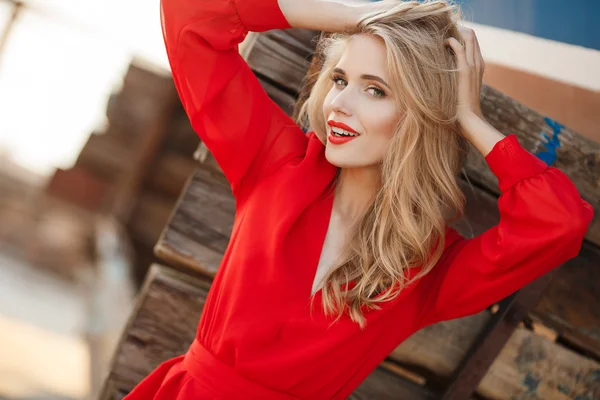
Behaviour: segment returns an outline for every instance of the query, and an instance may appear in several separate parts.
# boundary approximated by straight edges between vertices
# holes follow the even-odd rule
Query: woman
[[[186,354],[164,362],[131,392],[125,399],[345,399],[396,346],[417,330],[431,323],[478,313],[577,254],[594,212],[566,175],[524,150],[513,135],[505,137],[484,121],[478,102],[484,65],[474,32],[456,27],[457,9],[442,1],[414,2],[387,1],[354,6],[322,0],[162,0],[161,14],[166,47],[177,89],[194,129],[218,161],[236,196],[236,214],[231,240],[204,307],[195,340]],[[326,59],[303,111],[312,130],[307,135],[269,99],[236,49],[248,32],[293,27],[343,33],[320,44]],[[501,223],[476,238],[465,239],[447,225],[462,214],[464,199],[457,182],[469,142],[482,153],[499,182]]]

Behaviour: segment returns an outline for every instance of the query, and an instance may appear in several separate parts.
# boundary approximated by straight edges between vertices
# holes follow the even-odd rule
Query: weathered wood
[[[184,353],[194,337],[198,321],[210,286],[208,282],[153,264],[138,298],[136,306],[114,356],[110,374],[104,389],[104,399],[119,398],[163,361]],[[525,395],[536,389],[539,398],[549,399],[576,398],[577,394],[585,398],[597,398],[600,382],[594,372],[600,369],[599,364],[534,334],[524,329],[518,329],[488,373],[479,388],[479,394],[493,398],[506,399]],[[407,340],[400,350],[405,363],[419,364],[425,360],[433,370],[431,359],[437,359],[435,364],[443,365],[447,376],[452,371],[452,367],[445,358],[446,353],[457,363],[474,338],[474,334],[490,315],[481,314],[428,327]],[[417,387],[379,368],[364,381],[351,398],[435,398],[428,389]],[[429,352],[430,357],[424,357],[418,353]]]
[[[170,82],[161,88],[160,96],[156,96],[154,103],[147,105],[146,114],[137,120],[137,130],[143,132],[134,147],[136,151],[132,152],[132,161],[128,169],[123,172],[116,183],[116,193],[113,203],[113,213],[120,219],[126,223],[129,219],[135,207],[136,198],[144,183],[150,166],[157,156],[160,147],[167,133],[167,124],[172,115],[177,99],[177,95],[174,85]]]
[[[163,228],[167,223],[176,201],[146,190],[137,199],[135,208],[127,225],[126,225],[130,235],[138,241],[144,244],[146,248],[151,249],[154,247],[161,235]]]
[[[192,128],[188,117],[181,103],[177,102],[171,119],[170,119],[166,128],[167,132],[163,147],[162,148],[163,152],[172,152],[184,155],[192,154],[198,145],[199,143],[199,138]]]
[[[126,327],[113,359],[110,371],[104,386],[100,399],[112,400],[121,398],[163,361],[185,353],[195,336],[197,326],[210,286],[207,282],[154,263],[138,296],[135,308]],[[351,399],[435,399],[434,393],[426,389],[386,371],[379,367],[351,394]]]
[[[422,400],[432,400],[437,398],[436,394],[432,391],[425,387],[417,385],[396,375],[378,366],[347,399],[352,400],[370,400],[374,399],[381,400],[395,400],[399,399]]]
[[[159,154],[155,163],[149,168],[147,181],[145,187],[163,194],[170,197],[177,198],[183,190],[188,179],[193,173],[198,166],[197,162],[193,160],[191,156],[186,156],[173,152],[164,152]]]
[[[162,108],[162,102],[171,95],[174,88],[171,76],[158,74],[146,67],[133,62],[129,67],[124,77],[122,86],[118,92],[111,95],[107,104],[106,115],[109,121],[108,134],[116,128],[115,132],[125,143],[134,144],[140,136],[145,134],[148,128],[138,124],[142,121],[147,121],[155,117],[155,113]]]
[[[509,339],[516,328],[539,299],[542,291],[546,288],[549,281],[556,271],[554,271],[538,279],[512,295],[502,300],[499,304],[499,309],[491,318],[479,335],[475,343],[470,347],[468,352],[454,372],[450,383],[442,395],[442,400],[460,400],[472,396],[485,374]]]
[[[474,343],[478,336],[490,319],[490,313],[486,311],[475,315],[431,325],[413,334],[407,339],[390,354],[389,358],[397,362],[401,365],[426,377],[435,387],[442,388],[448,383],[448,379],[458,366],[467,353],[470,346]]]
[[[111,183],[119,173],[125,169],[130,162],[128,157],[129,151],[120,144],[117,139],[109,135],[97,133],[93,133],[89,137],[86,143],[83,147],[75,163],[75,167],[81,167],[96,175],[98,178]]]
[[[585,398],[597,398],[597,392],[600,388],[600,379],[596,376],[600,364],[531,332],[523,328],[517,328],[500,354],[490,368],[478,388],[477,393],[486,397],[498,399],[521,398],[531,394],[536,388],[529,385],[539,385],[536,398],[551,399],[576,398],[577,394]],[[389,357],[428,378],[428,386],[443,387],[447,383],[481,330],[488,322],[490,315],[488,311],[472,316],[432,325],[414,334],[397,348]],[[566,389],[572,397],[568,397],[563,394]],[[592,393],[596,396],[584,397]]]
[[[233,219],[235,211],[235,201],[230,189],[227,185],[213,179],[213,173],[203,169],[197,169],[182,194],[171,217],[160,238],[155,248],[155,254],[160,258],[175,265],[191,269],[202,273],[208,276],[214,276],[227,246],[233,225]]]
[[[584,242],[578,257],[570,260],[561,267],[557,275],[550,283],[541,299],[531,313],[532,317],[555,330],[561,338],[590,356],[600,359],[600,249],[592,244]]]
[[[106,183],[100,180],[88,171],[80,166],[77,166],[67,170],[57,168],[45,188],[46,194],[55,197],[82,208],[94,212],[100,212],[105,205],[105,201],[108,189]]]
[[[523,328],[517,328],[504,348],[482,381],[477,392],[484,397],[496,399],[551,399],[556,400],[579,399],[600,399],[600,363],[584,357]]]
[[[247,62],[254,72],[270,80],[291,94],[295,94],[299,91],[305,75],[310,63],[310,59],[314,50],[314,45],[311,41],[315,34],[311,36],[312,31],[293,29],[288,30],[273,30],[260,34],[247,58]]]
[[[135,306],[112,361],[110,371],[103,392],[129,391],[163,361],[186,352],[194,337],[198,323],[210,285],[209,283],[154,263],[150,268],[144,284],[139,293]]]

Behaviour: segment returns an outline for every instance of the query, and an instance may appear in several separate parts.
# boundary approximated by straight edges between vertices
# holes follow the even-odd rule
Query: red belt
[[[216,393],[218,393],[218,400],[229,400],[250,399],[265,400],[298,400],[298,398],[287,394],[275,391],[255,383],[240,375],[231,367],[223,363],[214,356],[195,338],[184,358],[184,365],[189,374],[201,383],[208,386]]]

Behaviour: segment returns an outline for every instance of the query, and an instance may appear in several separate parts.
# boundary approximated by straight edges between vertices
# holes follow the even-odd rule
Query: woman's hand
[[[447,39],[446,44],[450,46],[454,52],[457,60],[458,76],[458,103],[457,107],[458,119],[463,136],[471,142],[481,153],[485,157],[499,141],[506,137],[496,129],[482,115],[480,95],[485,65],[475,33],[471,28],[458,28],[466,46],[462,46],[459,41],[454,38]]]
[[[483,119],[480,96],[485,63],[483,59],[475,33],[472,29],[460,27],[459,31],[465,43],[464,47],[457,39],[450,37],[444,42],[451,47],[456,57],[458,72],[458,110],[457,108],[459,123],[462,124],[475,116]]]

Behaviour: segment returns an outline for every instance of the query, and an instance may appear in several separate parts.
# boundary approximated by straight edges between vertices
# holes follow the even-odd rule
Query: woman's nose
[[[346,89],[340,92],[333,100],[331,104],[332,111],[342,114],[348,115],[352,115],[351,108],[351,99],[349,99],[349,92],[346,87]]]

